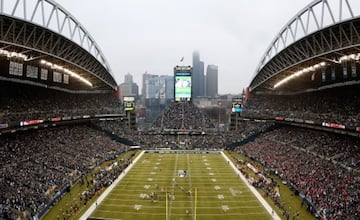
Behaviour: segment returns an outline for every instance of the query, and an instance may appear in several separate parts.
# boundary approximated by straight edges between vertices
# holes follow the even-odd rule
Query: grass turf
[[[162,219],[166,220],[185,219],[209,220],[222,218],[228,220],[242,219],[257,220],[272,219],[261,204],[249,190],[234,171],[220,154],[158,154],[146,153],[142,157],[105,199],[102,203],[98,204],[96,210],[92,213],[91,218],[103,219],[140,220],[157,220]],[[187,171],[185,177],[179,177],[179,173],[183,170]],[[151,193],[156,194],[151,200]],[[185,214],[187,209],[189,214]]]

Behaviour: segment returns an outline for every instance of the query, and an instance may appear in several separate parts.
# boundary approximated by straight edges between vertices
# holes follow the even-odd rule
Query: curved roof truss
[[[52,0],[0,0],[0,14],[10,18],[14,18],[25,21],[26,23],[30,23],[43,28],[61,36],[76,44],[85,51],[96,59],[102,66],[103,71],[100,75],[100,78],[104,78],[104,69],[110,76],[111,80],[105,82],[114,88],[116,84],[109,65],[103,53],[95,41],[89,33],[68,11]]]
[[[278,55],[285,49],[312,34],[329,27],[351,20],[355,19],[360,17],[360,5],[358,0],[314,0],[292,18],[279,32],[266,50],[257,67],[249,88],[252,90],[259,86],[263,82],[254,82],[255,78],[262,73],[263,68],[272,61],[274,57]]]

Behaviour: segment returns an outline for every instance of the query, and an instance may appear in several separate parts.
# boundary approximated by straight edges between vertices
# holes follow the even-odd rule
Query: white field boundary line
[[[222,156],[223,156],[228,163],[240,177],[241,179],[250,190],[255,196],[267,211],[274,220],[281,220],[281,219],[277,214],[272,208],[267,202],[254,187],[250,184],[248,182],[244,175],[240,172],[228,157],[221,151]]]
[[[96,202],[91,205],[88,209],[80,218],[80,220],[87,220],[94,211],[99,204],[104,200],[115,187],[123,178],[131,169],[137,162],[142,156],[145,152],[146,151],[142,151],[133,161],[118,177],[106,190],[102,193],[96,201]]]
[[[193,215],[197,212],[195,212],[196,207],[194,206],[193,197],[193,193],[195,193],[195,189],[192,188],[192,182],[191,178],[192,178],[190,165],[189,158],[189,154],[185,155],[187,156],[187,167],[188,173],[187,175],[188,181],[190,188],[191,192],[190,197],[191,211],[192,219],[196,219],[197,218]]]

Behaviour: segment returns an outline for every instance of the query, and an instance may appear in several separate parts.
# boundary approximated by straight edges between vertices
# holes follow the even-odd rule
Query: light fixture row
[[[273,88],[276,88],[291,80],[300,76],[306,73],[315,71],[316,70],[326,65],[326,62],[323,62],[316,64],[312,66],[305,68],[290,75],[281,80],[275,84]]]
[[[28,60],[28,56],[24,54],[10,51],[2,49],[0,49],[0,55],[4,55],[8,57],[9,58],[18,58],[23,60],[26,61]]]
[[[88,85],[92,87],[92,83],[83,77],[76,73],[62,66],[55,64],[52,63],[48,61],[42,59],[40,62],[41,64],[53,69],[64,72],[65,73],[73,77],[78,79]]]
[[[41,64],[49,67],[50,68],[61,71],[73,77],[78,79],[88,85],[92,87],[93,86],[91,82],[86,79],[78,74],[64,67],[50,62],[45,60],[40,60],[40,62]],[[24,54],[6,50],[2,49],[0,49],[0,55],[3,55],[9,58],[21,59],[25,61],[26,61],[30,60],[28,56]]]

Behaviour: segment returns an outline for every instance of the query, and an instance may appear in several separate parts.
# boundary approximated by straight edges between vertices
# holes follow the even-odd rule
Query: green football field
[[[235,220],[241,219],[256,220],[272,219],[265,209],[256,198],[249,190],[239,177],[220,154],[165,154],[145,153],[134,166],[102,202],[98,204],[96,209],[90,217],[95,219],[142,220],[180,220],[185,219],[210,220],[214,219]]]

